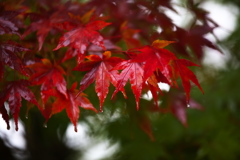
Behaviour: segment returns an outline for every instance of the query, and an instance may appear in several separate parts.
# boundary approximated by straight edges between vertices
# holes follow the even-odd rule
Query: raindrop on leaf
[[[47,123],[44,123],[43,126],[45,128],[47,128]]]

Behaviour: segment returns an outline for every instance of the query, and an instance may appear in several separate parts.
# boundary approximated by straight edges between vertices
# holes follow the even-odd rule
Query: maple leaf
[[[74,48],[79,50],[81,54],[84,54],[90,42],[101,47],[105,50],[105,48],[103,44],[103,37],[96,31],[105,27],[111,23],[109,23],[99,20],[96,21],[94,21],[90,22],[84,26],[82,26],[75,28],[68,32],[67,32],[61,37],[57,46],[54,50],[58,50],[58,49],[63,47],[70,46]]]
[[[123,89],[123,88],[126,84],[129,78],[131,86],[136,100],[136,107],[138,111],[139,109],[139,99],[141,95],[143,83],[143,74],[144,72],[142,66],[137,62],[132,59],[118,63],[113,69],[114,70],[122,70],[118,78],[118,82],[115,90],[112,96],[113,98],[118,91]]]
[[[213,31],[215,27],[210,26],[206,24],[204,25],[195,25],[191,28],[188,30],[178,27],[176,27],[176,30],[172,32],[167,37],[171,39],[178,39],[178,43],[175,43],[173,46],[178,53],[183,55],[186,56],[190,57],[191,53],[189,53],[188,48],[190,47],[193,52],[200,61],[203,58],[204,54],[204,47],[208,47],[222,53],[222,51],[212,42],[206,38],[204,37],[208,34],[213,34]]]
[[[188,8],[190,9],[193,14],[195,14],[196,18],[201,21],[205,24],[208,25],[208,22],[210,25],[210,23],[216,27],[220,26],[212,19],[211,18],[209,15],[210,15],[209,11],[207,11],[204,9],[198,6],[201,6],[201,3],[196,3],[192,0],[190,0],[188,4]]]
[[[162,94],[162,92],[160,88],[159,87],[158,82],[159,82],[155,73],[153,74],[148,78],[147,83],[149,85],[145,85],[145,88],[149,87],[148,88],[148,89],[151,93],[153,97],[155,104],[156,108],[158,108],[158,100],[159,102],[158,97],[158,93]],[[159,72],[158,75],[162,73],[160,72]],[[161,77],[165,78],[164,76]],[[163,82],[162,80],[161,82]]]
[[[169,9],[175,12],[176,13],[178,12],[173,8],[172,3],[172,1],[170,0],[165,0],[163,1],[154,1],[154,5],[159,7],[159,6],[168,8]]]
[[[138,118],[138,124],[143,131],[148,135],[152,142],[153,140],[154,142],[155,138],[153,134],[152,131],[151,123],[148,117],[146,116],[141,116],[139,117]]]
[[[103,103],[108,93],[108,89],[110,84],[109,82],[111,82],[115,87],[117,84],[117,80],[118,74],[117,76],[117,71],[110,71],[113,67],[113,66],[122,61],[122,59],[117,57],[111,57],[111,52],[109,51],[105,51],[102,55],[102,57],[95,55],[85,56],[89,60],[84,62],[83,62],[76,67],[75,66],[74,70],[81,71],[89,71],[83,78],[80,83],[80,92],[81,92],[87,88],[90,84],[94,82],[95,79],[96,83],[95,89],[100,101],[100,111],[102,111],[102,109]],[[120,91],[124,92],[122,89]]]
[[[77,83],[74,83],[71,88],[72,89],[67,90],[67,95],[68,99],[64,96],[61,94],[58,95],[56,100],[52,105],[52,110],[51,114],[55,114],[62,111],[64,109],[66,109],[67,114],[69,118],[73,124],[75,128],[76,133],[77,131],[77,124],[79,117],[80,111],[79,106],[85,109],[92,110],[96,112],[96,113],[98,112],[86,97],[87,96],[83,93],[77,93],[80,92],[76,89]]]
[[[63,76],[65,73],[61,66],[57,65],[58,64],[53,64],[47,59],[42,59],[42,62],[36,63],[33,64],[28,66],[30,68],[35,72],[31,75],[29,80],[31,81],[33,85],[41,85],[41,96],[44,102],[46,101],[51,94],[49,96],[49,93],[51,93],[53,87],[54,87],[67,98],[67,92],[66,94],[67,89],[66,86],[66,82]]]
[[[163,80],[166,81],[167,79],[168,84],[173,85],[173,84],[177,85],[176,80],[179,75],[182,81],[183,86],[187,96],[186,97],[187,102],[189,102],[190,92],[190,80],[197,85],[202,92],[204,92],[203,91],[196,77],[192,71],[187,68],[187,66],[198,66],[190,61],[183,59],[179,59],[171,52],[167,50],[162,48],[173,42],[171,41],[161,41],[157,40],[153,42],[152,46],[146,46],[137,50],[141,51],[141,53],[139,54],[134,58],[136,61],[144,63],[144,81],[148,79],[156,70],[157,74],[159,70],[160,71],[160,75],[164,76]]]
[[[164,42],[156,40],[156,41],[153,42],[152,46],[146,46],[138,49],[141,53],[140,52],[134,60],[143,63],[144,63],[144,68],[143,66],[144,72],[144,81],[148,79],[157,69],[163,74],[171,85],[172,71],[170,65],[171,60],[177,59],[177,57],[171,52],[167,50],[162,48],[163,47],[164,47],[168,44],[173,43],[170,41],[164,41]]]
[[[24,38],[29,34],[35,31],[37,31],[37,38],[39,45],[38,50],[42,50],[41,49],[43,45],[43,43],[45,39],[48,34],[48,33],[53,27],[51,23],[50,24],[51,17],[50,19],[44,20],[39,20],[38,22],[34,22],[30,24],[29,28],[26,30],[22,36],[22,38]]]
[[[23,74],[23,75],[28,76],[28,73],[27,73],[23,63],[22,64],[22,60],[14,53],[16,53],[24,51],[29,51],[28,49],[20,46],[20,45],[10,41],[4,43],[0,43],[0,76],[0,80],[2,80],[4,71],[4,65],[8,65],[11,68],[18,71]]]
[[[188,39],[186,39],[188,44],[199,59],[203,58],[204,54],[204,50],[203,50],[205,46],[215,50],[221,53],[223,52],[217,47],[217,46],[212,43],[209,39],[205,38],[205,34],[206,35],[210,33],[214,35],[213,32],[213,30],[217,27],[208,26],[210,25],[206,24],[204,25],[197,25],[191,28],[188,33],[186,37]]]
[[[199,110],[203,110],[204,108],[194,100],[192,99],[189,100],[189,103],[187,103],[185,99],[186,99],[184,95],[180,93],[174,93],[169,100],[169,104],[170,110],[175,117],[186,127],[187,127],[187,114],[186,112],[187,108],[197,109]]]
[[[77,56],[77,61],[79,65],[84,59],[85,55],[86,54],[82,54],[79,49],[71,48],[69,48],[66,52],[64,58],[63,56],[62,62],[63,62],[73,57]]]
[[[141,45],[139,40],[137,38],[136,40],[136,35],[139,31],[140,33],[140,30],[133,29],[128,27],[127,25],[127,21],[125,21],[121,26],[120,28],[122,36],[122,38],[125,42],[128,47],[128,48],[132,48],[139,47]]]
[[[175,43],[175,41],[159,40],[155,40],[152,44],[153,47],[158,48],[163,48],[167,46],[172,43]]]
[[[22,98],[36,105],[37,106],[39,106],[36,100],[34,95],[30,89],[28,87],[30,84],[30,82],[26,80],[20,80],[16,81],[13,81],[8,83],[1,93],[0,96],[0,103],[2,116],[6,117],[4,118],[7,123],[9,129],[8,119],[9,120],[8,116],[7,115],[6,108],[4,108],[4,102],[8,102],[9,108],[14,118],[15,124],[15,129],[18,130],[18,120],[21,104],[21,102]]]
[[[9,120],[10,119],[4,104],[1,106],[0,107],[0,112],[2,115],[3,120],[5,121],[7,125],[7,129],[9,130],[10,129]],[[1,94],[0,96],[1,98]]]
[[[48,10],[41,11],[44,12],[40,14],[32,13],[27,13],[26,16],[29,16],[32,22],[31,23],[21,37],[24,38],[31,33],[37,31],[36,33],[38,42],[39,44],[38,50],[42,50],[41,49],[46,38],[50,31],[61,31],[65,29],[68,25],[63,26],[60,24],[66,24],[65,21],[66,23],[69,19],[68,13],[71,11],[71,5],[66,3],[65,5],[59,4],[58,2],[58,4],[56,7],[52,6],[48,6],[51,8],[47,11]],[[72,26],[69,27],[72,28]]]
[[[189,103],[190,95],[190,90],[191,86],[190,84],[190,80],[195,84],[199,87],[198,88],[202,91],[203,94],[203,90],[200,85],[197,79],[197,78],[191,70],[186,67],[191,66],[199,66],[194,63],[185,59],[176,59],[171,62],[171,63],[174,69],[174,76],[176,79],[179,75],[181,78],[184,89],[186,93],[186,97],[187,103]]]

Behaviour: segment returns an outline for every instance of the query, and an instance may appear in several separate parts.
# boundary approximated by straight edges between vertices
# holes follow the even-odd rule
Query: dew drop
[[[187,108],[190,108],[190,104],[187,104]]]
[[[47,128],[47,123],[44,123],[43,126],[45,128]]]
[[[100,107],[99,112],[101,112],[102,114],[103,111],[102,107],[101,109]]]
[[[27,120],[28,118],[29,108],[26,112],[25,117]]]

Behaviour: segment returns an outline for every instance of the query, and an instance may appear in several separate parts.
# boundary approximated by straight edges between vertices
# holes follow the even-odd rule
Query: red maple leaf
[[[188,44],[193,51],[199,59],[203,58],[204,54],[204,48],[205,46],[215,50],[221,53],[223,52],[212,42],[209,39],[205,38],[205,35],[209,34],[213,34],[215,36],[213,32],[213,30],[217,27],[208,26],[210,25],[206,24],[204,25],[197,25],[191,28],[185,38],[186,39],[186,43],[188,43]],[[187,45],[187,44],[185,45],[186,47]],[[183,42],[184,44],[184,41]]]
[[[187,68],[187,66],[199,66],[187,60],[182,59],[178,59],[173,53],[167,50],[162,48],[163,47],[167,46],[168,44],[173,43],[170,41],[161,41],[157,40],[153,42],[152,46],[146,46],[137,50],[141,51],[142,52],[133,59],[144,64],[144,81],[148,79],[155,71],[156,73],[160,72],[159,75],[161,75],[163,82],[167,82],[171,85],[175,84],[177,86],[176,79],[180,76],[185,91],[187,96],[186,97],[187,102],[189,102],[190,92],[190,80],[197,85],[202,92],[204,92],[203,91],[196,77],[192,71]]]
[[[141,53],[137,55],[137,56],[135,59],[136,61],[144,63],[144,81],[148,79],[154,72],[158,70],[165,76],[169,83],[170,82],[171,84],[172,72],[170,65],[171,60],[177,59],[177,57],[171,52],[167,50],[162,48],[163,47],[167,46],[160,43],[162,43],[161,40],[158,44],[155,40],[155,42],[153,42],[152,46],[147,46],[138,49]]]
[[[127,25],[127,21],[126,21],[122,24],[121,25],[120,29],[122,38],[125,42],[128,48],[133,48],[141,46],[141,45],[140,41],[136,38],[137,33],[141,31],[140,30],[129,28]]]
[[[169,108],[172,114],[186,127],[187,127],[187,111],[186,113],[187,108],[197,109],[199,110],[203,110],[204,108],[198,103],[195,100],[191,99],[190,99],[188,104],[185,99],[186,99],[184,95],[180,93],[176,93],[172,94],[170,99],[168,100],[169,104]]]
[[[28,76],[28,75],[25,68],[23,62],[22,64],[22,60],[15,54],[24,51],[29,51],[29,49],[22,47],[18,44],[14,43],[10,41],[7,42],[3,43],[0,43],[0,81],[3,77],[4,69],[4,65],[8,65],[11,68],[18,71],[23,74],[23,75]]]
[[[79,106],[83,107],[82,108],[95,111],[96,113],[98,112],[86,97],[87,96],[83,93],[78,94],[79,91],[76,89],[77,83],[74,83],[71,88],[72,89],[67,90],[67,95],[68,99],[64,96],[62,94],[58,94],[56,101],[53,103],[52,107],[52,111],[50,117],[53,113],[54,114],[61,112],[64,109],[66,109],[67,114],[69,118],[73,124],[75,128],[76,133],[77,131],[77,124],[79,117],[80,111]]]
[[[19,80],[17,81],[13,81],[8,83],[5,88],[4,88],[0,94],[0,107],[1,107],[0,111],[3,117],[5,117],[4,119],[6,122],[9,129],[9,121],[8,123],[9,118],[7,114],[4,102],[8,102],[9,108],[14,118],[15,124],[15,129],[18,130],[18,120],[21,104],[22,106],[21,100],[22,102],[22,98],[36,105],[37,106],[39,106],[36,100],[34,95],[28,87],[30,85],[29,81],[25,80]]]
[[[3,120],[5,121],[7,125],[7,129],[9,130],[10,129],[9,120],[10,119],[4,104],[1,106],[0,107],[0,112],[2,115]],[[1,98],[1,94],[0,96]]]
[[[153,135],[151,123],[149,118],[145,115],[146,116],[140,116],[138,117],[138,121],[137,121],[140,128],[148,135],[151,140],[152,141],[156,140],[155,139],[154,135]]]
[[[78,51],[82,54],[84,54],[89,44],[92,43],[101,47],[105,50],[105,48],[103,42],[104,39],[103,38],[97,31],[105,27],[111,23],[109,23],[99,20],[97,20],[88,23],[84,26],[80,26],[69,31],[64,34],[60,39],[58,45],[54,50],[58,50],[58,49],[63,47],[70,46],[74,48],[74,49],[78,49]]]
[[[153,75],[149,77],[147,81],[147,85],[144,85],[145,88],[150,91],[153,97],[153,99],[155,103],[156,108],[158,108],[158,103],[159,99],[158,97],[158,93],[162,94],[162,92],[160,88],[159,87],[158,83],[160,82],[164,82],[165,78],[166,79],[162,74],[161,76],[161,72],[156,73],[152,74]],[[160,81],[159,82],[158,77],[160,77]],[[167,81],[166,83],[168,83]]]
[[[213,34],[213,30],[217,27],[213,27],[206,24],[204,25],[195,25],[191,28],[188,30],[178,27],[176,27],[176,30],[170,33],[167,37],[171,39],[178,39],[178,43],[174,44],[173,46],[178,53],[183,55],[185,56],[192,57],[190,56],[193,52],[200,61],[203,58],[204,54],[204,47],[208,47],[222,53],[222,51],[218,48],[219,47],[205,37],[208,34]],[[192,51],[192,53],[189,52],[189,47]]]
[[[24,38],[29,34],[35,31],[37,31],[37,38],[39,45],[38,50],[42,50],[41,49],[43,45],[43,43],[45,39],[48,34],[48,33],[53,27],[53,26],[50,21],[52,19],[50,18],[46,20],[40,20],[36,22],[31,23],[31,25],[29,27],[22,36],[22,38]]]
[[[203,92],[203,90],[200,85],[198,81],[196,76],[195,75],[191,70],[186,67],[191,66],[199,66],[194,63],[185,59],[176,59],[171,62],[174,70],[174,76],[176,79],[179,75],[182,81],[182,84],[186,93],[186,97],[187,103],[189,103],[190,95],[190,89],[191,87],[190,80],[195,84],[197,85],[199,89]]]
[[[83,78],[80,83],[80,92],[81,92],[87,88],[90,84],[94,82],[95,79],[96,83],[95,89],[100,101],[100,111],[102,111],[102,109],[103,103],[108,93],[108,89],[110,84],[109,81],[115,86],[117,85],[117,77],[118,72],[113,70],[114,71],[110,71],[113,67],[113,66],[122,61],[122,59],[117,57],[111,57],[111,51],[107,51],[102,54],[102,57],[95,55],[85,56],[89,60],[84,62],[83,62],[76,67],[75,66],[74,70],[83,71],[89,71]]]
[[[71,48],[69,48],[66,52],[64,58],[63,56],[62,62],[63,62],[73,57],[77,56],[77,61],[79,65],[84,59],[85,55],[86,54],[82,54],[79,49]]]
[[[41,50],[44,41],[49,32],[53,29],[58,29],[54,26],[59,23],[63,21],[63,20],[58,17],[52,17],[57,15],[56,14],[53,14],[52,16],[45,18],[43,18],[35,22],[32,22],[29,27],[24,33],[22,36],[22,38],[26,37],[29,34],[33,32],[37,31],[37,38],[39,45],[38,50]],[[58,20],[55,19],[58,18]],[[61,13],[60,15],[62,15]]]
[[[42,62],[37,63],[27,66],[30,68],[34,71],[29,80],[31,81],[33,85],[41,85],[41,96],[44,102],[46,101],[51,94],[51,92],[54,87],[67,98],[67,94],[66,92],[67,90],[66,85],[67,85],[65,80],[63,76],[65,73],[62,67],[56,64],[52,64],[48,59],[42,59]]]
[[[158,103],[159,99],[158,97],[159,93],[162,94],[162,92],[160,88],[159,87],[158,83],[160,82],[165,83],[171,85],[171,84],[167,78],[162,74],[163,73],[158,70],[160,69],[156,69],[156,71],[147,79],[147,83],[146,87],[148,87],[150,92],[152,93],[153,99],[154,99],[156,108],[158,108]],[[171,41],[161,40],[157,40],[153,42],[152,46],[154,46],[156,48],[163,48],[168,45],[175,42]]]
[[[31,23],[26,30],[22,36],[22,38],[26,37],[28,35],[33,32],[37,31],[36,33],[38,42],[39,44],[38,50],[41,50],[42,47],[46,37],[47,37],[48,33],[52,31],[61,31],[65,29],[68,25],[63,27],[62,26],[61,24],[65,24],[69,19],[68,13],[71,11],[69,5],[65,4],[65,6],[61,4],[58,4],[57,7],[52,6],[48,6],[51,8],[47,11],[48,10],[41,11],[44,13],[39,14],[33,13],[29,13],[25,15],[28,16],[29,16],[32,22]],[[72,27],[73,26],[69,27],[72,28]]]
[[[133,60],[135,59],[130,59],[117,64],[113,69],[114,70],[122,70],[118,78],[118,82],[116,88],[116,89],[113,94],[112,97],[120,90],[123,90],[123,88],[126,84],[129,79],[130,81],[131,87],[133,91],[134,95],[136,99],[136,105],[137,111],[139,108],[139,99],[141,95],[143,84],[143,76],[144,72],[142,66],[137,62]]]

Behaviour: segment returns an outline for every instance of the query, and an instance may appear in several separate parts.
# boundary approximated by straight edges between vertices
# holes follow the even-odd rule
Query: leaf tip
[[[136,101],[136,110],[139,111],[140,106],[139,108],[139,103],[140,102]]]
[[[10,130],[10,125],[8,123],[7,128],[7,130]]]
[[[75,124],[74,126],[74,131],[77,132],[78,132],[77,126]]]
[[[16,125],[15,130],[18,131],[19,130],[18,125]]]

